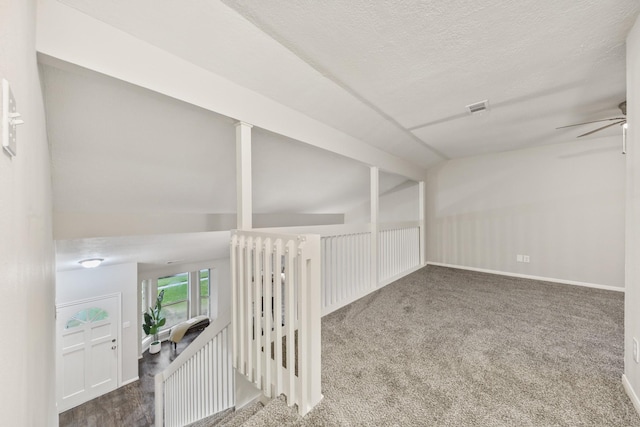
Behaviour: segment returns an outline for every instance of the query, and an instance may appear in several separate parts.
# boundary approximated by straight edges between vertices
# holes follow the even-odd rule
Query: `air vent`
[[[478,102],[471,104],[467,105],[466,108],[469,112],[470,114],[474,114],[479,113],[488,109],[488,100],[483,100],[485,101]]]

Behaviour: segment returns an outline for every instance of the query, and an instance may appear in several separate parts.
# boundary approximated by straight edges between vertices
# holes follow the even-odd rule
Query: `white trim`
[[[607,285],[561,279],[539,276],[516,273],[494,270],[471,267],[436,262],[428,261],[426,265],[431,265],[452,268],[473,271],[499,275],[521,278],[542,281],[564,284],[586,287],[621,292],[625,292],[624,288]]]
[[[91,302],[108,298],[115,297],[121,298],[121,292],[117,292],[115,293],[107,294],[88,298],[84,299],[76,300],[63,303],[56,304],[56,309],[64,308],[75,305]]]
[[[419,270],[425,266],[425,265],[420,264],[416,266],[404,271],[401,273],[394,276],[381,281],[378,283],[376,290],[383,287],[388,285],[414,272]]]
[[[121,383],[120,387],[122,387],[137,381],[139,380],[139,376],[137,376],[135,377]]]
[[[322,237],[327,237],[351,234],[370,233],[372,227],[371,223],[355,223],[353,224],[339,224],[327,225],[305,226],[281,227],[276,227],[256,228],[253,230],[267,233],[282,234],[318,234]]]
[[[417,228],[421,227],[421,221],[403,221],[399,222],[378,223],[378,231],[396,230],[400,229],[411,228]]]
[[[115,325],[117,348],[117,374],[115,390],[123,386],[122,373],[122,346],[122,314],[123,310],[122,303],[122,292],[116,292],[108,294],[61,303],[55,305],[56,317],[56,363],[56,380],[59,380],[60,374],[58,341],[60,338],[58,334],[57,323],[59,321],[58,317],[58,313],[60,309],[72,307],[78,305],[114,298],[117,300],[118,313],[114,320]],[[56,396],[56,407],[58,410],[58,396]]]
[[[627,378],[625,374],[622,375],[622,380],[623,386],[626,392],[634,407],[640,416],[640,400],[634,390]]]

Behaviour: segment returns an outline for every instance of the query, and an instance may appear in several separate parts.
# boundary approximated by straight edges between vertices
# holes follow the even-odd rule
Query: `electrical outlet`
[[[519,254],[518,254],[516,258],[517,260],[517,262],[523,262],[523,255]]]
[[[528,255],[524,255],[523,258],[523,262],[528,263],[530,262],[530,256]]]
[[[639,344],[637,338],[634,337],[633,340],[633,358],[636,363],[640,363]]]

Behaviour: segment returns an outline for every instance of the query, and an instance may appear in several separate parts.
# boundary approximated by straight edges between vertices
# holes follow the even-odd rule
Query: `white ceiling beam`
[[[412,163],[373,147],[362,141],[262,95],[232,82],[78,11],[55,0],[39,0],[38,7],[36,50],[45,56],[41,60],[47,61],[46,56],[74,64],[166,95],[299,141],[303,142],[418,181],[424,178],[425,170]]]

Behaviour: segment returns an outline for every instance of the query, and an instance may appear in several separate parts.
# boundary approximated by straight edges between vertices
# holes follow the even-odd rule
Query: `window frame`
[[[144,313],[155,304],[156,298],[151,296],[158,295],[158,281],[163,278],[181,275],[187,273],[188,280],[187,295],[187,320],[201,314],[200,271],[209,270],[208,278],[209,301],[207,317],[213,321],[217,316],[218,287],[216,286],[218,275],[218,267],[204,263],[199,265],[195,264],[174,265],[166,268],[161,268],[139,273],[137,298],[139,310],[139,343],[140,356],[148,348],[152,339],[144,334],[142,327],[144,320]],[[169,338],[171,326],[165,326],[159,332],[159,339],[163,341]],[[163,303],[163,307],[174,305]]]
[[[211,319],[211,284],[212,268],[205,268],[198,270],[197,275],[198,279],[197,288],[197,307],[198,315],[206,314]],[[207,273],[207,295],[205,296],[202,295],[202,274],[205,270]],[[202,301],[205,297],[207,299],[206,308],[206,313],[203,313],[203,306]]]
[[[180,304],[186,302],[185,319],[176,323],[172,323],[168,322],[159,330],[160,333],[169,330],[174,326],[182,322],[190,319],[191,317],[190,309],[191,305],[191,276],[190,272],[183,272],[176,273],[156,278],[156,287],[154,295],[157,297],[161,290],[161,286],[159,285],[159,281],[164,279],[168,279],[184,275],[186,278],[186,296],[184,300],[175,301],[167,302],[163,300],[162,305],[163,310],[174,305]],[[152,304],[155,304],[155,298],[154,300]]]

